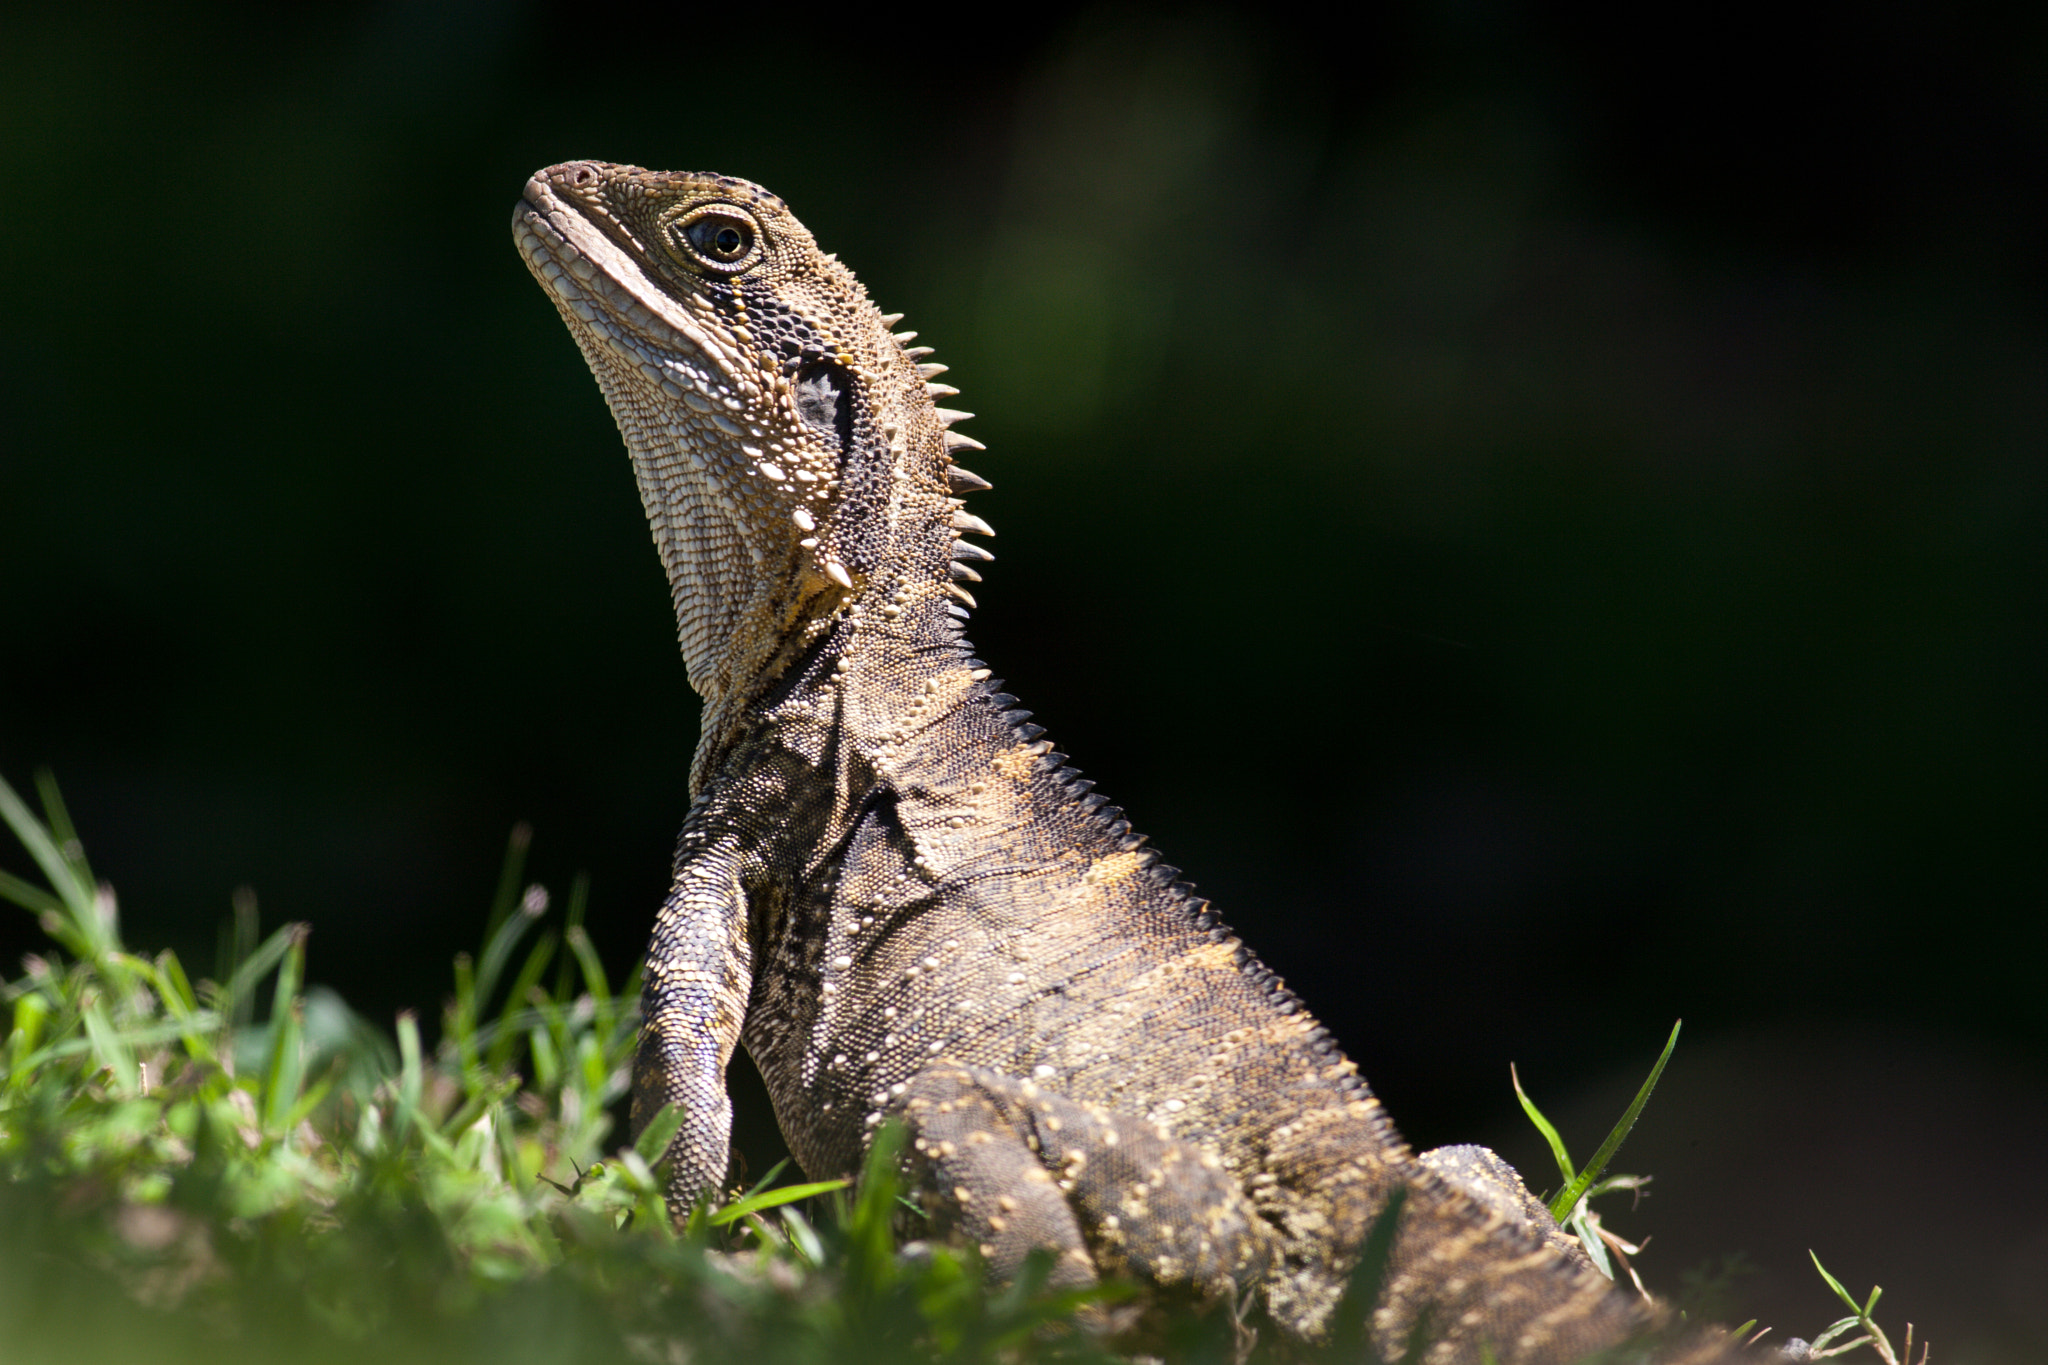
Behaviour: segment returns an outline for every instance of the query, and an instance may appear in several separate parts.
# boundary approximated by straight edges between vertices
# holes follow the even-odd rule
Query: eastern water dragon
[[[1008,1275],[1037,1247],[1053,1252],[1055,1283],[1127,1276],[1165,1302],[1255,1299],[1284,1341],[1324,1338],[1376,1215],[1405,1190],[1390,1263],[1368,1331],[1388,1359],[1424,1324],[1428,1361],[1564,1362],[1663,1330],[1656,1359],[1708,1361],[1738,1355],[1718,1333],[1671,1334],[1666,1316],[1603,1278],[1505,1164],[1478,1147],[1413,1154],[1337,1042],[1022,713],[964,636],[989,528],[962,500],[987,484],[954,462],[979,444],[957,432],[942,371],[770,192],[738,179],[578,161],[543,169],[529,181],[512,220],[517,245],[581,348],[623,435],[671,591],[689,680],[704,701],[687,818],[650,948],[633,1100],[636,1127],[673,1102],[684,1116],[668,1155],[671,1206],[682,1209],[725,1179],[731,1118],[724,1071],[742,1041],[761,1071],[792,1153],[814,1178],[854,1173],[875,1128],[894,1115],[911,1130],[910,1170],[939,1224]]]

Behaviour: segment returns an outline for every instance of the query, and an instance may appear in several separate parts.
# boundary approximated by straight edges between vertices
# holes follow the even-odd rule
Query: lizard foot
[[[1050,1283],[1069,1286],[1093,1283],[1103,1273],[1188,1292],[1201,1301],[1228,1302],[1266,1267],[1271,1253],[1271,1232],[1212,1153],[1170,1137],[1142,1118],[1076,1103],[1037,1084],[982,1068],[936,1067],[913,1077],[897,1105],[912,1134],[912,1175],[939,1230],[977,1245],[995,1276],[1013,1277],[1030,1251],[1043,1246],[1056,1255]]]

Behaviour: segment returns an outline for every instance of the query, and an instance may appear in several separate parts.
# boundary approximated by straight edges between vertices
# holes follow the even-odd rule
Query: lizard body
[[[1060,1283],[1125,1274],[1173,1296],[1223,1302],[1254,1286],[1283,1334],[1309,1342],[1324,1336],[1372,1222],[1398,1188],[1407,1190],[1372,1338],[1392,1358],[1426,1311],[1429,1361],[1565,1362],[1645,1332],[1656,1314],[1603,1279],[1505,1165],[1479,1148],[1412,1154],[1337,1043],[1005,695],[963,636],[985,526],[960,497],[987,484],[953,463],[964,439],[933,366],[775,196],[741,180],[572,161],[534,175],[513,217],[517,245],[579,344],[620,425],[674,598],[683,655],[705,710],[675,874],[649,949],[634,1125],[673,1102],[685,1116],[669,1152],[671,1206],[682,1209],[725,1177],[730,1119],[723,1071],[741,1041],[761,1069],[791,1151],[812,1177],[853,1173],[877,1124],[899,1115],[913,1134],[912,1169],[939,1224],[978,1246],[997,1275],[1049,1247]],[[1697,1339],[1670,1358],[1719,1359],[1723,1348]]]

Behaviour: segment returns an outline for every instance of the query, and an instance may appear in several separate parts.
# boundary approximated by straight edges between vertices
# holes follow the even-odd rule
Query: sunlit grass
[[[0,813],[42,873],[42,884],[0,872],[0,896],[35,914],[53,943],[0,992],[10,1023],[0,1064],[0,1351],[6,1361],[194,1360],[463,1362],[984,1360],[1015,1353],[1098,1359],[1085,1337],[1045,1329],[1071,1315],[1076,1299],[1039,1293],[1044,1276],[992,1293],[968,1259],[942,1247],[900,1257],[891,1227],[900,1206],[887,1160],[851,1199],[838,1182],[758,1191],[672,1225],[652,1165],[673,1123],[658,1123],[633,1146],[613,1127],[637,1033],[638,978],[608,976],[583,930],[580,885],[558,915],[547,892],[522,880],[526,832],[515,831],[480,954],[458,958],[437,1043],[406,1013],[388,1036],[306,979],[306,927],[288,923],[260,936],[252,899],[238,899],[217,979],[194,979],[174,953],[138,954],[123,943],[113,891],[94,878],[53,783],[42,778],[40,817],[0,781]]]
[[[137,953],[124,944],[113,890],[94,877],[53,781],[41,776],[39,815],[0,779],[0,814],[42,874],[39,883],[0,870],[0,896],[35,915],[51,943],[0,989],[8,1030],[0,1056],[0,1360],[78,1365],[105,1360],[402,1363],[638,1361],[856,1362],[1112,1359],[1082,1325],[1121,1291],[1048,1292],[1042,1255],[1011,1286],[989,1287],[971,1255],[924,1243],[896,1184],[901,1132],[884,1127],[860,1183],[762,1184],[672,1222],[654,1166],[677,1122],[667,1111],[630,1145],[615,1128],[636,1040],[639,975],[608,976],[582,927],[586,893],[579,881],[561,906],[523,875],[529,832],[515,829],[478,954],[458,956],[435,1042],[404,1012],[389,1035],[307,980],[306,926],[289,923],[262,934],[253,896],[237,896],[213,978],[195,979],[173,952]],[[1592,1163],[1575,1169],[1558,1134],[1525,1095],[1522,1102],[1549,1140],[1566,1182],[1556,1207],[1608,1275],[1636,1249],[1601,1227],[1589,1200],[1641,1181],[1602,1175],[1676,1043],[1676,1028],[1655,1070]],[[1320,1359],[1369,1360],[1366,1306],[1378,1299],[1402,1202],[1395,1198],[1374,1226]],[[1223,1310],[1177,1324],[1156,1347],[1170,1360],[1232,1362],[1255,1343]],[[1852,1310],[1813,1343],[1825,1355],[1868,1342],[1889,1365],[1904,1365],[1869,1314],[1830,1279]]]
[[[1599,1271],[1612,1281],[1617,1264],[1626,1273],[1640,1296],[1651,1299],[1631,1260],[1643,1250],[1604,1226],[1600,1215],[1590,1207],[1593,1199],[1619,1191],[1637,1192],[1649,1184],[1650,1176],[1606,1175],[1607,1167],[1636,1123],[1675,1050],[1683,1020],[1675,1024],[1645,1081],[1592,1158],[1582,1169],[1574,1165],[1561,1134],[1526,1093],[1512,1065],[1510,1080],[1525,1114],[1545,1138],[1566,1183],[1547,1203],[1552,1216],[1575,1235]],[[1904,1357],[1897,1354],[1871,1315],[1883,1290],[1874,1287],[1866,1303],[1861,1306],[1821,1264],[1816,1254],[1814,1264],[1824,1280],[1852,1312],[1809,1343],[1797,1338],[1786,1339],[1782,1350],[1792,1362],[1835,1357],[1868,1343],[1887,1365],[1911,1365],[1913,1327],[1907,1324]],[[1734,1329],[1733,1336],[1759,1342],[1770,1332],[1751,1320]],[[1724,1266],[1721,1279],[1737,1270],[1741,1257]],[[1857,1327],[1865,1334],[1842,1342],[1841,1338]],[[1697,1270],[1691,1277],[1698,1283],[1714,1277]],[[1930,1350],[1923,1341],[1919,1365],[1925,1365]]]

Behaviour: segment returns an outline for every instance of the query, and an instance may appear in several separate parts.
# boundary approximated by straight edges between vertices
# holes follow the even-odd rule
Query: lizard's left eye
[[[672,223],[669,230],[671,241],[692,263],[722,273],[732,273],[752,263],[758,238],[755,224],[747,217],[727,206],[706,206]]]

